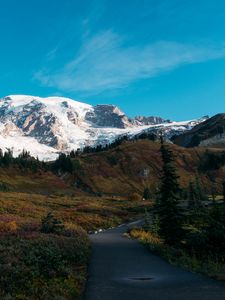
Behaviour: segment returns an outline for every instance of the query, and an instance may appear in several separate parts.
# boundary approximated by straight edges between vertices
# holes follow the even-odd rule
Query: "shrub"
[[[15,299],[28,300],[32,299],[39,300],[46,299],[44,300],[61,299],[68,300],[77,299],[79,295],[81,285],[84,283],[85,269],[89,252],[89,245],[87,237],[66,237],[52,234],[30,233],[6,234],[0,241],[0,267],[1,271],[0,282],[0,299],[4,300]]]
[[[138,193],[134,192],[129,195],[129,200],[134,201],[140,201],[141,199],[141,197]]]
[[[46,217],[42,220],[41,232],[45,233],[49,233],[60,234],[63,232],[64,228],[64,224],[60,220],[56,219],[52,213],[50,212],[49,212]]]
[[[17,225],[15,221],[8,222],[0,221],[0,233],[4,233],[13,232],[17,230]]]
[[[137,239],[149,247],[151,251],[158,251],[158,250],[163,244],[163,240],[157,236],[150,232],[148,232],[139,228],[135,228],[131,230],[129,234],[130,234],[130,236]]]

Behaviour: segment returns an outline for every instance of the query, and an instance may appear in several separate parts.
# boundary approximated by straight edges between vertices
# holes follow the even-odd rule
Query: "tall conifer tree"
[[[161,181],[160,195],[158,203],[158,207],[159,225],[160,226],[159,233],[164,239],[166,243],[170,244],[174,244],[180,241],[183,232],[182,227],[182,217],[181,210],[178,205],[179,201],[180,188],[178,182],[178,177],[174,163],[174,159],[173,154],[169,147],[165,145],[163,140],[161,137],[161,146],[160,150],[162,155],[163,165]]]

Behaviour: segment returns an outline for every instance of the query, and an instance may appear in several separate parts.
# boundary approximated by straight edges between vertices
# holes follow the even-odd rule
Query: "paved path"
[[[160,258],[148,252],[148,250],[136,241],[125,238],[123,235],[127,228],[127,224],[118,228],[109,230],[95,235],[91,235],[91,239],[93,246],[93,252],[89,270],[89,276],[84,297],[84,300],[225,300],[225,284],[210,280],[198,275],[184,271],[181,269],[170,265]]]

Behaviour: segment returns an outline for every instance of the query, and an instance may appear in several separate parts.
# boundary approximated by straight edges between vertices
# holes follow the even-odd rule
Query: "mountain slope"
[[[160,143],[147,140],[139,140],[137,141],[127,141],[112,149],[100,152],[87,154],[83,154],[74,159],[75,173],[67,178],[68,182],[79,188],[95,193],[99,193],[111,195],[120,195],[127,196],[134,191],[136,191],[142,194],[145,187],[150,187],[151,192],[156,193],[160,184],[160,180],[162,165],[160,150]],[[173,151],[175,158],[175,162],[180,178],[180,183],[182,187],[187,188],[190,181],[195,181],[197,176],[201,185],[204,189],[206,193],[211,193],[212,184],[210,177],[214,178],[214,187],[218,192],[222,192],[222,182],[225,177],[225,167],[215,170],[210,170],[209,173],[200,171],[200,164],[205,153],[205,148],[188,149],[171,144],[170,146]]]
[[[225,146],[225,113],[221,113],[216,115],[211,118],[208,119],[194,127],[191,130],[184,133],[180,135],[178,135],[172,138],[173,142],[181,146],[187,147],[206,146]]]
[[[134,136],[146,131],[151,131],[158,134],[162,132],[168,137],[174,134],[181,133],[192,128],[197,123],[202,122],[202,120],[198,120],[183,122],[174,122],[166,123],[162,118],[146,117],[141,117],[134,119],[130,119],[117,107],[113,105],[99,105],[93,106],[67,98],[59,97],[51,97],[45,98],[22,95],[13,95],[0,99],[0,141],[3,152],[8,148],[12,149],[16,156],[24,149],[28,150],[31,154],[45,160],[51,160],[57,157],[59,152],[68,152],[75,149],[87,146],[93,146],[110,143],[118,137],[122,135]]]

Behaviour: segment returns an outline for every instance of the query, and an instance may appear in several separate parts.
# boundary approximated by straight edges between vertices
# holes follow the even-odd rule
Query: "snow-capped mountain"
[[[55,158],[59,152],[68,152],[74,149],[81,148],[85,146],[94,146],[98,144],[105,144],[111,142],[121,135],[137,135],[144,131],[163,132],[169,137],[176,132],[180,133],[192,128],[195,125],[203,121],[203,120],[180,122],[172,122],[166,123],[164,119],[159,125],[159,118],[154,119],[142,118],[130,119],[117,107],[113,105],[101,105],[93,106],[67,98],[59,97],[52,97],[44,98],[22,95],[12,95],[0,99],[0,147],[3,151],[7,149],[12,149],[15,155],[25,149],[33,155],[45,160],[50,160]]]
[[[170,120],[166,120],[160,117],[152,116],[147,117],[143,116],[137,116],[134,118],[129,120],[135,125],[153,125],[167,123],[171,123],[171,121]]]

